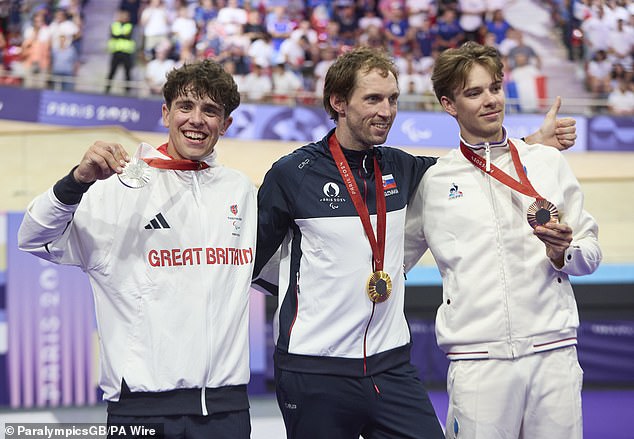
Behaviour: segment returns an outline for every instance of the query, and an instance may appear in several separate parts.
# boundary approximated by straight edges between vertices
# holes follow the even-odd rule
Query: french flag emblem
[[[397,186],[392,174],[382,175],[383,185],[383,189],[386,190],[396,188]]]

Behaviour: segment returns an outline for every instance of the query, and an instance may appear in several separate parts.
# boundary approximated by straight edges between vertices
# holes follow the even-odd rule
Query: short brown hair
[[[478,64],[482,66],[498,80],[502,79],[504,75],[503,70],[503,64],[499,53],[496,48],[489,46],[484,46],[472,41],[468,41],[458,48],[447,49],[440,53],[435,62],[432,77],[433,89],[438,100],[440,101],[442,96],[445,96],[452,100],[455,98],[454,93],[456,90],[465,86],[469,74],[474,64]]]
[[[333,120],[338,120],[338,114],[330,104],[330,96],[336,96],[345,97],[347,101],[352,94],[356,86],[357,73],[367,73],[373,70],[378,70],[385,78],[391,72],[398,81],[398,71],[392,59],[383,51],[366,47],[359,47],[345,53],[337,58],[328,70],[325,78],[323,104],[325,109]]]
[[[225,108],[225,119],[240,105],[240,95],[232,75],[226,72],[221,64],[211,59],[206,59],[198,61],[187,63],[180,67],[172,70],[167,74],[166,81],[163,87],[163,94],[166,105],[170,108],[173,100],[192,92],[196,97],[209,97]]]

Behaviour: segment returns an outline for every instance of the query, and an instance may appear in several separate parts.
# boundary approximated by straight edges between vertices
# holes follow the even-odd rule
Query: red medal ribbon
[[[168,160],[157,158],[142,159],[150,166],[156,168],[162,169],[185,170],[202,170],[208,168],[209,166],[206,162],[181,159],[176,159]],[[160,146],[157,150],[167,155],[167,144],[166,144]]]
[[[375,271],[382,271],[384,263],[386,224],[386,204],[383,186],[382,175],[376,155],[373,158],[375,179],[376,197],[377,219],[377,234],[376,238],[370,221],[370,217],[368,209],[361,196],[355,180],[335,134],[329,138],[329,147],[334,159],[340,174],[351,197],[354,205],[363,225],[364,230],[369,240],[372,251]]]
[[[520,180],[519,182],[496,166],[491,163],[490,166],[491,170],[487,173],[483,158],[478,155],[461,141],[460,144],[460,149],[464,156],[476,167],[480,169],[505,185],[525,195],[533,197],[537,200],[545,199],[537,193],[528,179],[521,163],[518,151],[511,141],[508,140],[509,147],[513,164]]]

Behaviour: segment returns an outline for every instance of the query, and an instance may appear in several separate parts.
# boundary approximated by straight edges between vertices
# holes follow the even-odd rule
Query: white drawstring
[[[491,169],[490,156],[490,149],[489,142],[485,142],[485,148],[486,168],[486,172],[489,173],[490,173]]]

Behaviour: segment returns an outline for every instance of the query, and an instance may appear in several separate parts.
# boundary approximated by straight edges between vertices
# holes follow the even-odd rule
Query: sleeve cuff
[[[70,173],[58,181],[53,187],[53,191],[56,198],[65,205],[74,205],[79,203],[83,195],[90,187],[95,182],[89,183],[83,183],[76,181],[73,175],[74,171],[77,167],[76,165],[70,172]]]

